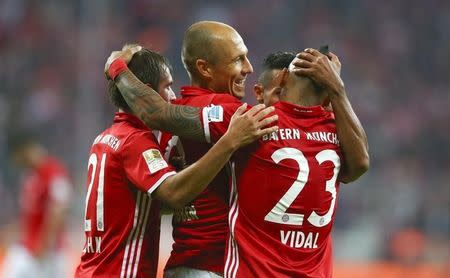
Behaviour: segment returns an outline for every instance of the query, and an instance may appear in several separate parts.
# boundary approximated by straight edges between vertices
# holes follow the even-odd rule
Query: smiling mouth
[[[236,80],[234,83],[240,87],[244,87],[245,85],[245,83],[246,79],[241,79],[243,80]]]

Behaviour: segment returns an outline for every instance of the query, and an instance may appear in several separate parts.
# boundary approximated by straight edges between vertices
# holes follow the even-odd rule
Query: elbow
[[[157,193],[160,193],[155,197],[159,200],[166,206],[172,209],[179,209],[185,207],[191,200],[186,197],[185,195],[180,192],[169,190],[163,191],[165,190],[158,190],[161,191]]]
[[[189,202],[185,198],[177,197],[171,197],[173,198],[169,198],[164,201],[165,205],[172,209],[180,209],[185,207]]]
[[[357,177],[359,177],[365,173],[366,172],[367,172],[370,166],[370,159],[368,153],[367,155],[359,160],[356,166],[356,168],[355,172],[356,172],[360,175]]]
[[[191,201],[188,197],[189,197],[185,190],[182,189],[185,187],[178,186],[177,179],[176,181],[176,175],[168,178],[152,193],[152,197],[158,200],[168,207],[172,209],[178,209],[182,208],[186,205]]]
[[[370,159],[368,155],[360,159],[351,165],[350,164],[347,168],[348,170],[346,174],[341,178],[341,182],[345,183],[349,183],[355,181],[360,178],[363,174],[367,172],[370,166]]]

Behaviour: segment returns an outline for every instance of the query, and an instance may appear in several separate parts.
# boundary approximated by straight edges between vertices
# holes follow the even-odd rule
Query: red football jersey
[[[47,209],[49,204],[54,201],[67,204],[70,200],[72,186],[69,180],[68,174],[64,166],[56,158],[48,157],[36,168],[31,171],[25,178],[21,192],[20,198],[21,216],[20,216],[22,232],[20,240],[24,247],[28,249],[31,253],[36,253],[39,245],[43,240],[44,224],[48,219],[49,215]],[[54,247],[59,248],[61,243],[62,237],[63,227],[61,226],[54,243]]]
[[[342,161],[333,113],[325,110],[321,107],[302,107],[284,102],[279,102],[274,106],[279,117],[278,122],[279,130],[261,139],[256,143],[238,152],[233,160],[231,204],[229,214],[230,236],[228,242],[224,277],[332,277],[332,246],[331,233],[339,188],[337,179]],[[233,104],[204,108],[202,112],[205,134],[215,141],[226,132],[231,117],[239,105]]]
[[[91,148],[88,166],[87,191],[84,226],[86,241],[80,263],[76,271],[75,277],[156,277],[159,250],[160,220],[159,204],[156,200],[152,200],[150,194],[168,177],[176,173],[163,158],[153,133],[135,116],[125,113],[116,113],[112,126],[96,137]]]
[[[227,218],[229,205],[229,176],[224,168],[201,194],[193,201],[189,205],[182,209],[175,210],[173,217],[173,237],[174,241],[172,253],[165,268],[170,268],[178,266],[182,266],[222,273],[224,268],[224,256],[226,241],[228,230]],[[237,99],[226,93],[215,93],[211,91],[194,87],[182,87],[181,94],[182,98],[176,100],[171,103],[201,107],[226,103],[232,103],[241,104]],[[195,162],[200,158],[210,149],[211,145],[206,143],[201,143],[193,141],[182,139],[182,143],[185,154],[186,162],[189,165]],[[162,139],[162,144],[169,153],[173,148],[174,142],[166,144],[167,139]],[[167,138],[167,135],[163,135],[162,138]]]

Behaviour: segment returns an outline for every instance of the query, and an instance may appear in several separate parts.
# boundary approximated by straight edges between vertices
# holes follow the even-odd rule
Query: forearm
[[[158,197],[164,201],[170,206],[174,208],[179,208],[184,206],[201,193],[220,171],[228,161],[233,153],[237,148],[233,140],[224,135],[207,153],[196,162],[175,175],[167,179],[165,183],[160,186],[167,186],[162,190],[157,190]]]
[[[173,105],[168,103],[155,91],[150,87],[144,84],[130,71],[126,70],[115,79],[116,84],[133,113],[143,121],[148,126],[154,129],[170,132],[179,136],[188,138],[199,141],[205,141],[203,130],[199,116],[199,108],[187,106]]]
[[[48,216],[43,226],[42,237],[41,241],[40,241],[39,245],[35,251],[37,257],[44,256],[50,249],[55,247],[57,236],[64,222],[64,218],[67,212],[67,208],[61,204],[56,203],[52,203],[49,208]]]
[[[344,155],[345,161],[343,169],[340,176],[340,180],[345,183],[353,181],[360,177],[363,173],[367,171],[369,164],[368,143],[366,134],[346,95],[345,89],[343,89],[339,94],[335,93],[330,94],[330,98],[333,109],[335,115],[336,125],[340,147]]]

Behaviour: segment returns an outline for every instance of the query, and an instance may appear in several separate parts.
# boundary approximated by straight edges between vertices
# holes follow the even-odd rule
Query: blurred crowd
[[[450,2],[443,0],[358,1],[354,0],[328,1],[237,0],[223,1],[143,0],[115,1],[0,0],[0,164],[0,231],[14,220],[17,213],[18,171],[10,162],[8,152],[8,135],[21,128],[36,131],[46,147],[69,164],[80,198],[74,201],[74,224],[81,231],[85,174],[89,147],[96,134],[111,122],[114,109],[107,99],[103,65],[110,52],[121,47],[126,42],[138,42],[167,56],[174,67],[174,92],[189,81],[180,60],[180,47],[184,32],[189,25],[198,20],[219,20],[234,26],[246,42],[255,72],[247,81],[247,102],[254,103],[251,88],[259,72],[262,59],[272,51],[296,51],[328,43],[343,63],[342,74],[349,97],[368,134],[371,157],[371,167],[368,173],[354,184],[342,185],[335,229],[335,251],[337,259],[365,261],[391,259],[403,262],[449,262],[450,234],[450,124]]]

